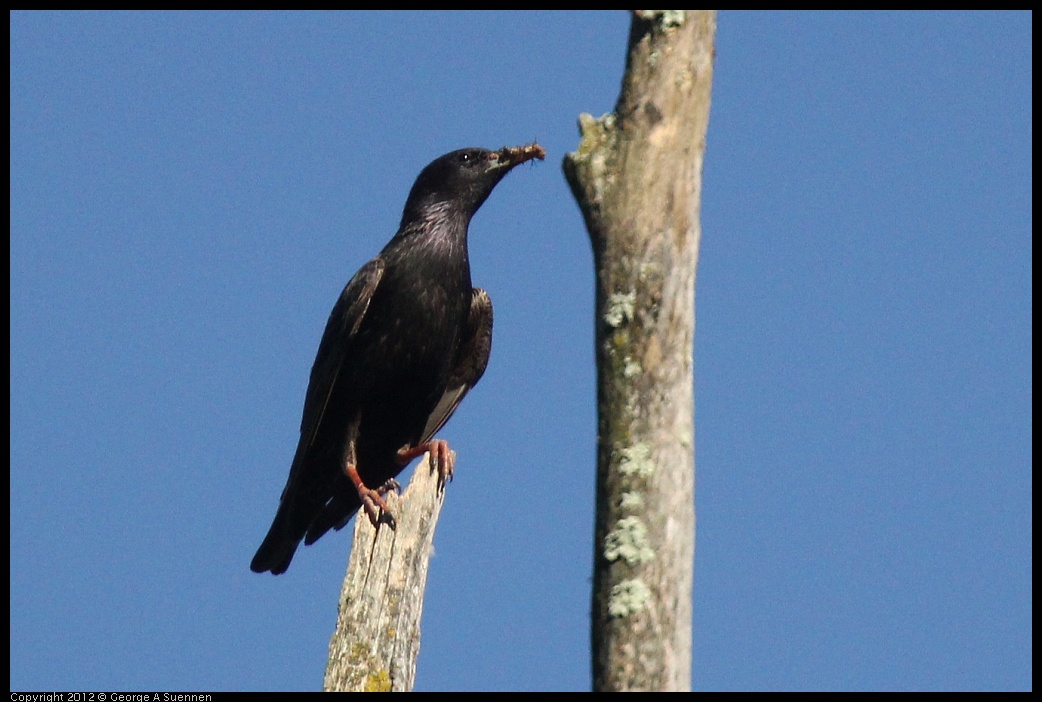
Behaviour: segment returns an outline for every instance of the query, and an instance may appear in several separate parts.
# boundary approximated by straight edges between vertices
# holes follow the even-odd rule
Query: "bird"
[[[305,396],[298,444],[272,525],[250,564],[253,572],[285,573],[301,541],[310,546],[331,529],[340,530],[362,508],[374,525],[395,522],[383,496],[399,486],[395,478],[414,458],[429,452],[441,487],[452,477],[454,457],[446,441],[434,438],[487,368],[491,347],[493,316],[491,300],[485,290],[472,286],[468,252],[469,222],[505,175],[519,164],[545,157],[545,150],[536,143],[496,150],[465,148],[447,153],[424,166],[409,192],[397,231],[376,257],[364,264],[347,283],[332,309],[319,344]]]

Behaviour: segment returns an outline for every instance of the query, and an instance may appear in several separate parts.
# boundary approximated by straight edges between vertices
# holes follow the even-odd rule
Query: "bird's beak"
[[[498,162],[495,166],[498,168],[515,166],[533,159],[543,160],[546,154],[545,149],[536,143],[532,143],[527,145],[516,147],[504,147],[498,151],[492,153],[490,158],[494,159]]]

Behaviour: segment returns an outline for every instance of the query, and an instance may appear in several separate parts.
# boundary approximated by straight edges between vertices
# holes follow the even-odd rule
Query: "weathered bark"
[[[385,496],[397,522],[394,530],[383,524],[377,529],[361,511],[355,518],[354,538],[346,577],[341,592],[336,630],[331,640],[324,686],[324,691],[412,691],[420,640],[420,624],[426,579],[435,526],[444,498],[444,491],[438,489],[436,472],[429,469],[429,453],[418,465],[406,490],[401,496],[392,493]]]
[[[700,235],[700,188],[710,97],[716,17],[714,11],[634,11],[625,74],[615,111],[598,119],[581,114],[579,150],[565,156],[564,171],[589,229],[596,266],[596,353],[598,368],[598,476],[592,620],[594,690],[690,690],[691,681],[691,610],[695,532],[693,381],[694,290]]]

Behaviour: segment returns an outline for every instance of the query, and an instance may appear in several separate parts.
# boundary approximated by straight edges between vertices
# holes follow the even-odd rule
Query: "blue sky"
[[[490,368],[442,434],[458,453],[429,573],[417,690],[581,690],[590,688],[588,626],[593,520],[595,428],[592,256],[582,221],[560,170],[561,158],[578,145],[577,115],[610,112],[618,93],[629,21],[625,13],[15,13],[11,22],[11,688],[21,690],[314,690],[320,687],[351,535],[345,530],[300,551],[286,576],[255,575],[247,567],[272,518],[292,457],[307,378],[326,317],[344,282],[394,234],[411,181],[428,161],[454,148],[541,142],[548,160],[512,172],[473,220],[470,239],[473,276],[493,297],[497,323]],[[696,689],[1031,689],[1032,228],[1031,15],[1024,13],[723,13],[719,16],[713,99],[705,164],[695,352],[697,507],[693,682]]]

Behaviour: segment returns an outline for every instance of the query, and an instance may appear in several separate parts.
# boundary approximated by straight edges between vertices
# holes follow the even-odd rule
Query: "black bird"
[[[486,291],[472,286],[467,247],[468,223],[502,178],[516,165],[545,156],[544,148],[534,144],[491,151],[477,148],[457,150],[436,159],[422,170],[409,194],[398,231],[377,257],[365,264],[347,284],[330,314],[310,375],[296,452],[274,521],[250,565],[253,572],[285,573],[301,540],[310,545],[331,529],[341,529],[362,506],[375,525],[381,518],[394,524],[382,495],[398,485],[394,479],[411,460],[429,450],[442,482],[452,475],[453,466],[447,443],[433,438],[486,369],[491,345],[492,307]]]

